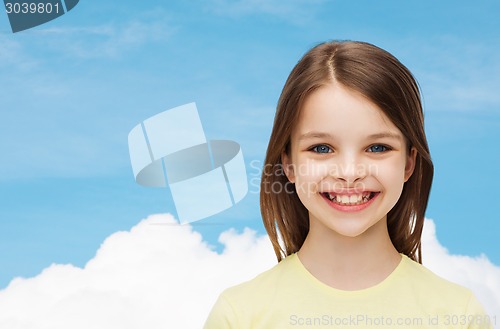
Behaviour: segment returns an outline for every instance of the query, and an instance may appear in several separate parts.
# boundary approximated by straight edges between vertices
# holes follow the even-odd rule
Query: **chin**
[[[329,231],[333,234],[338,236],[342,236],[350,238],[357,238],[368,234],[374,231],[378,231],[377,227],[378,229],[382,224],[386,229],[386,224],[385,217],[383,217],[379,220],[375,221],[367,219],[347,217],[343,218],[336,218],[332,220],[328,221],[320,220],[316,218],[311,218],[310,216],[311,227],[315,227],[319,230],[325,230]],[[314,220],[317,223],[313,223]]]

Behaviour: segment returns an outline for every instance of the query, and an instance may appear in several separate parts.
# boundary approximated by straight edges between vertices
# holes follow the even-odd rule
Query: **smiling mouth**
[[[326,198],[332,202],[339,205],[346,206],[351,206],[364,204],[368,202],[376,196],[380,192],[365,192],[357,194],[338,194],[331,192],[322,192],[321,194]]]

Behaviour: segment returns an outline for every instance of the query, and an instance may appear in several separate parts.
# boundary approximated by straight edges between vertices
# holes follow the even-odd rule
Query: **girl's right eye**
[[[330,147],[326,145],[322,144],[314,146],[310,149],[310,150],[316,153],[322,153],[320,154],[326,153],[330,153],[332,151]]]

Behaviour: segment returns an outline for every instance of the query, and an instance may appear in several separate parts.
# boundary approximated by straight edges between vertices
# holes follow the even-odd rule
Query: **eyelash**
[[[327,145],[323,144],[320,144],[312,146],[309,150],[314,152],[315,153],[322,154],[331,153],[332,149]],[[320,147],[324,147],[328,149],[328,151],[326,152],[319,152],[318,150]]]
[[[383,153],[392,150],[390,146],[382,144],[376,144],[369,146],[367,149],[368,152],[373,153]],[[309,150],[314,152],[315,153],[322,154],[331,153],[333,149],[329,146],[325,144],[319,144],[311,147]],[[371,151],[369,150],[375,147],[380,147],[383,149],[379,151]],[[325,152],[321,152],[320,153],[319,148],[324,148],[329,149]]]
[[[369,150],[373,148],[374,147],[382,147],[383,149],[383,151],[379,151],[377,152],[373,151],[369,151],[369,152],[374,153],[383,153],[391,150],[393,149],[389,146],[382,144],[376,144],[369,146],[367,150]]]

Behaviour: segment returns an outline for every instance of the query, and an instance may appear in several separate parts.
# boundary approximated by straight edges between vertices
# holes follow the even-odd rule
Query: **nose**
[[[332,164],[331,176],[340,181],[344,182],[348,187],[352,187],[356,183],[360,181],[367,176],[367,165],[354,155],[346,154],[341,156],[339,155],[337,159]]]

